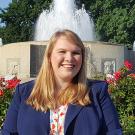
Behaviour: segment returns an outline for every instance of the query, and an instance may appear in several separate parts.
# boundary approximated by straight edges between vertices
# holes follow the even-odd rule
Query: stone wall
[[[87,65],[88,73],[87,71],[88,76],[93,76],[98,73],[103,73],[108,74],[106,73],[111,73],[111,74],[120,68],[123,64],[125,58],[124,57],[124,53],[127,52],[125,47],[123,46],[111,44],[106,43],[102,42],[89,42],[87,43],[86,41],[86,45],[88,49],[87,54]]]
[[[3,46],[0,46],[0,74],[3,75],[11,74],[15,74],[20,78],[26,79],[26,80],[32,77],[35,77],[38,72],[41,65],[45,47],[43,46],[47,45],[47,42],[38,42],[32,41],[30,42],[24,42],[8,44]],[[86,47],[86,53],[87,71],[87,75],[89,78],[93,76],[97,73],[112,73],[117,70],[123,65],[124,59],[126,59],[128,53],[129,53],[127,49],[123,46],[117,45],[101,42],[84,42],[84,43]]]
[[[18,76],[20,78],[30,78],[30,52],[31,46],[32,44],[36,44],[37,46],[40,45],[44,45],[47,43],[45,42],[22,42],[18,43],[14,43],[1,46],[0,47],[0,75],[14,74]]]

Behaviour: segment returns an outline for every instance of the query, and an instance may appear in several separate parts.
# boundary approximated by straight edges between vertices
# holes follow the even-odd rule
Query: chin
[[[72,76],[66,76],[62,77],[64,79],[62,80],[72,81],[74,77]]]

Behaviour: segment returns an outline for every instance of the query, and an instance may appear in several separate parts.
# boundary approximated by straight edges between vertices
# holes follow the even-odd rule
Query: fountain
[[[48,43],[47,40],[49,40],[51,36],[55,31],[63,29],[69,29],[77,33],[83,41],[90,41],[88,42],[84,42],[84,44],[86,48],[87,70],[87,77],[89,78],[95,75],[95,72],[97,76],[99,72],[100,73],[106,73],[110,72],[110,70],[114,72],[122,66],[124,59],[128,58],[131,59],[135,57],[135,53],[130,52],[124,48],[124,46],[96,41],[94,42],[89,42],[95,40],[94,34],[94,25],[92,20],[89,15],[83,7],[79,10],[77,9],[75,4],[75,0],[54,0],[52,4],[51,5],[50,10],[46,10],[41,13],[37,21],[36,27],[35,30],[35,41],[22,42],[18,43],[14,43],[6,45],[0,45],[0,60],[1,58],[0,65],[0,74],[3,75],[10,73],[11,70],[12,72],[15,66],[16,68],[16,74],[17,72],[19,78],[23,78],[23,80],[27,80],[32,78],[36,76],[42,63],[43,56],[45,47]],[[111,68],[109,70],[105,67],[109,67]],[[16,49],[16,54],[15,52]]]
[[[135,40],[133,43],[133,51],[135,51]]]
[[[50,10],[44,10],[40,15],[37,21],[35,31],[35,35],[34,40],[37,41],[44,41],[49,40],[52,34],[58,30],[65,29],[69,29],[73,31],[78,34],[83,41],[91,41],[95,40],[94,31],[94,26],[93,22],[88,13],[87,14],[83,5],[82,8],[78,10],[76,7],[75,2],[75,0],[54,0],[50,7]]]

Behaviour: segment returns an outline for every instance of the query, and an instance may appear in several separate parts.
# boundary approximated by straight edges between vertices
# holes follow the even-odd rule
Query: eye
[[[81,55],[81,52],[79,51],[75,51],[73,52],[72,53],[72,54],[77,55]]]
[[[62,54],[66,52],[67,51],[62,50],[57,52],[60,53]]]

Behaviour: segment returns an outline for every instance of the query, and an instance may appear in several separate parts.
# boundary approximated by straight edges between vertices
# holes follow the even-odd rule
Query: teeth
[[[73,68],[75,66],[73,65],[69,65],[65,64],[65,66],[63,63],[63,67],[68,68]]]
[[[62,67],[68,67],[66,68],[70,67],[74,67],[72,66],[65,65],[65,66]]]

